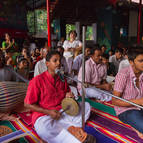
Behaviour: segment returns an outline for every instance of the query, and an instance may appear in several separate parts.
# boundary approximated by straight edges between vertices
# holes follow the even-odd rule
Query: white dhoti
[[[37,133],[43,140],[48,142],[49,143],[80,143],[80,141],[76,139],[73,135],[68,132],[67,130],[70,126],[81,127],[82,125],[81,107],[80,106],[80,111],[78,115],[76,116],[70,116],[65,113],[63,113],[61,118],[58,120],[54,120],[49,116],[46,115],[38,118],[35,123],[34,126]],[[86,102],[85,105],[85,123],[88,118],[89,118],[90,114],[90,110],[91,108],[89,104],[89,103]],[[78,105],[81,106],[81,103]]]
[[[79,97],[78,94],[77,88],[74,87],[74,86],[69,86],[71,90],[71,91],[74,95],[74,96],[77,101]]]
[[[85,95],[86,93],[85,97],[90,98],[95,98],[102,101],[107,101],[107,102],[112,100],[112,96],[106,94],[96,90],[96,88],[92,87],[88,88],[85,88],[85,93],[86,91]],[[80,90],[80,95],[82,92],[82,90]],[[104,91],[108,93],[110,92],[106,91]]]
[[[71,75],[72,74],[72,70],[73,60],[73,53],[68,51],[65,51],[67,52],[63,52],[65,53],[63,54],[66,60],[68,67],[68,71],[69,69],[68,74]]]

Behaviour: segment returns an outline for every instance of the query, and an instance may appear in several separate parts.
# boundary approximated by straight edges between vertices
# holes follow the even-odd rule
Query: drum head
[[[71,116],[76,116],[79,112],[79,107],[77,102],[72,98],[64,98],[62,102],[62,109],[65,110],[65,113]],[[69,108],[68,109],[68,110],[65,109]]]

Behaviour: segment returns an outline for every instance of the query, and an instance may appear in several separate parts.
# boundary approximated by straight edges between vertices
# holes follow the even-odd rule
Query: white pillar
[[[93,31],[93,39],[96,44],[97,40],[97,23],[93,23],[92,25]]]
[[[75,24],[77,35],[77,39],[80,40],[80,22],[75,22]]]

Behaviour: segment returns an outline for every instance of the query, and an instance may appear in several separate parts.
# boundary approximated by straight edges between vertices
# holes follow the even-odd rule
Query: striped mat
[[[8,127],[14,132],[18,131],[19,130],[20,130],[25,133],[27,133],[27,136],[23,137],[18,140],[19,143],[39,143],[40,141],[40,139],[32,127],[31,127],[26,124],[21,120],[17,119],[16,121],[2,121],[0,122],[0,126],[4,126]]]
[[[31,114],[28,112],[22,112],[24,113],[19,113],[18,116],[22,118],[15,121],[2,121],[1,120],[0,125],[9,127],[13,132],[16,132],[18,130],[28,134],[27,136],[23,137],[18,140],[19,143],[39,143],[40,139],[39,138],[34,130],[31,125]],[[85,130],[86,132],[95,136],[97,141],[97,143],[117,143],[109,137],[104,135],[103,133],[88,125],[86,125]]]
[[[143,140],[138,137],[136,133],[132,130],[130,126],[121,122],[115,115],[113,111],[113,105],[112,105],[108,103],[102,103],[104,104],[98,103],[99,104],[97,105],[102,104],[99,106],[101,106],[105,108],[99,109],[98,109],[99,107],[98,105],[96,109],[96,107],[95,105],[93,109],[92,107],[91,116],[88,122],[87,121],[87,125],[94,128],[98,131],[105,135],[106,136],[110,137],[113,140],[119,143],[143,143]],[[109,113],[102,110],[107,108],[111,108],[110,109],[110,112],[114,114],[111,114]],[[94,102],[96,105],[97,103]],[[105,107],[103,106],[107,106]],[[112,111],[111,109],[112,107]]]
[[[143,142],[131,128],[129,125],[123,123],[116,117],[114,109],[112,104],[104,102],[105,103],[98,103],[94,101],[88,100],[89,103],[95,108],[92,108],[90,119],[88,120],[86,128],[86,131],[92,134],[97,138],[98,138],[98,142],[96,143],[100,143],[104,142],[105,139],[106,141],[106,143],[110,143],[114,142],[121,143],[141,143]],[[25,125],[30,127],[31,125],[31,118],[30,114],[25,112],[18,115],[22,118],[22,121]],[[99,135],[99,139],[98,137]]]
[[[119,121],[117,117],[115,116],[115,112],[112,105],[109,103],[96,103],[98,102],[88,100],[89,103],[95,108],[92,108],[90,119],[87,122],[85,130],[93,135],[97,138],[97,143],[139,143],[143,143],[143,142],[131,128],[130,126]],[[38,136],[32,127],[31,122],[31,116],[30,112],[25,112],[17,114],[19,115],[17,116],[21,118],[16,121],[2,121],[1,120],[0,125],[7,126],[12,129],[13,132],[18,130],[22,130],[24,132],[28,132],[28,135],[19,139],[19,142],[22,143],[38,143],[40,140]]]
[[[89,134],[93,135],[96,139],[96,143],[118,143],[109,137],[107,136],[106,136],[101,132],[99,132],[99,130],[90,126],[86,125],[85,127],[85,131]]]
[[[97,141],[97,143],[117,143],[109,137],[104,135],[103,133],[98,130],[97,130],[94,128],[88,125],[86,125],[85,130],[86,132],[93,135],[93,137],[94,135]],[[29,126],[30,128],[31,124],[31,118],[30,113],[26,112],[21,113],[17,114],[20,115],[18,116],[22,118],[22,122]]]

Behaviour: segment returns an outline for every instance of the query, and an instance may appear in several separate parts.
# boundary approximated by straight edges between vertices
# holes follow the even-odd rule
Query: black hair
[[[57,50],[60,54],[62,58],[63,57],[64,49],[62,46],[57,46],[56,52]],[[58,51],[58,48],[62,50],[60,51]]]
[[[36,51],[37,48],[39,51],[39,48],[37,47],[34,49]]]
[[[143,47],[141,46],[133,46],[131,47],[130,47],[127,54],[128,56],[129,61],[134,61],[135,58],[139,55],[143,55]]]
[[[119,53],[123,54],[123,49],[122,48],[117,48],[115,51],[115,53],[121,52]]]
[[[6,49],[6,51],[4,52],[8,53],[12,53],[12,50],[10,49]]]
[[[0,57],[2,64],[3,67],[5,64],[5,57],[3,53],[1,51],[0,53]]]
[[[90,51],[90,54],[93,55],[94,54],[96,50],[101,51],[101,49],[98,44],[97,44],[93,45],[93,46]]]
[[[86,43],[85,45],[85,49],[90,48],[88,49],[92,49],[94,46],[94,45]]]
[[[59,48],[62,49],[64,52],[64,48],[61,46],[57,46],[56,50],[57,49]]]
[[[59,52],[55,50],[52,50],[48,52],[46,56],[46,61],[50,61],[50,59],[51,59],[53,55],[59,55],[60,57],[60,53]]]
[[[110,49],[108,53],[111,51],[113,53],[114,53],[114,50],[111,49],[111,50]]]
[[[26,53],[29,57],[29,52],[27,48],[25,47],[23,47],[21,51],[22,53],[25,48],[26,52]],[[35,51],[35,50],[34,49],[34,51]]]
[[[106,44],[105,46],[104,44],[100,46],[101,48],[104,47],[106,48]]]
[[[109,59],[109,55],[107,54],[102,54],[102,57],[106,59]]]
[[[26,57],[25,59],[24,56],[21,55],[17,57],[18,61],[18,65],[21,61],[25,61],[23,60],[27,61]]]
[[[77,36],[77,32],[75,30],[71,30],[69,33],[69,37],[71,33],[74,33],[76,38]]]
[[[4,36],[8,35],[10,38],[10,34],[8,33],[4,33]]]

